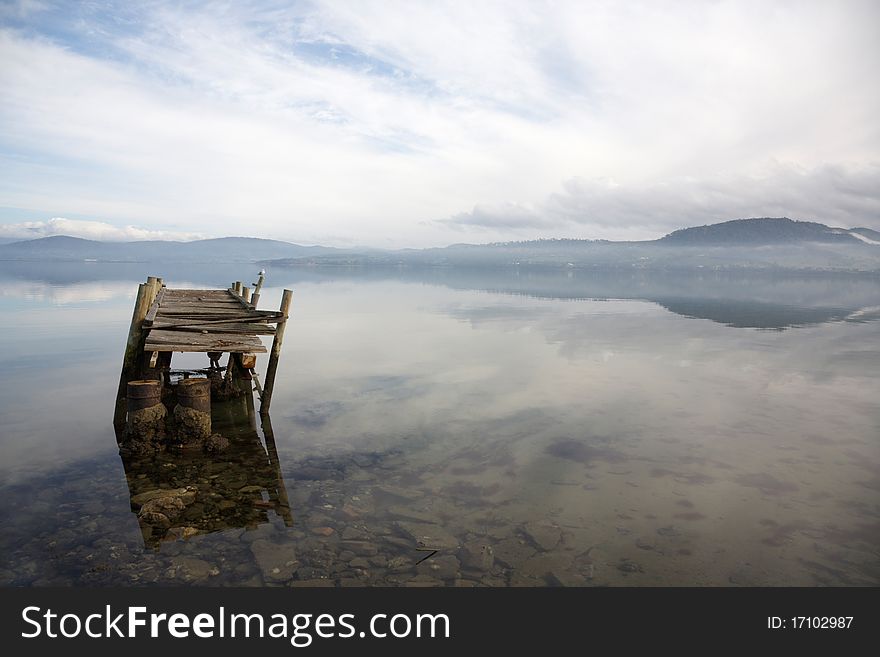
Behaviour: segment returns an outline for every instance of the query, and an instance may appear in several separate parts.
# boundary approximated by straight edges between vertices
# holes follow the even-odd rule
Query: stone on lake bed
[[[209,562],[193,557],[175,557],[172,563],[178,577],[187,580],[195,580],[204,579],[210,576],[215,576],[219,574],[219,570]]]
[[[353,506],[349,504],[344,504],[338,514],[349,520],[355,520],[360,518],[362,514],[360,510]]]
[[[131,497],[132,506],[139,507],[151,500],[162,498],[178,498],[182,501],[184,505],[192,503],[196,499],[197,489],[194,485],[175,489],[154,489]]]
[[[417,547],[425,547],[433,549],[457,549],[459,546],[459,540],[452,534],[441,526],[434,524],[405,521],[399,521],[394,524],[401,532],[413,540]]]
[[[546,524],[528,523],[523,526],[523,533],[533,542],[544,551],[550,551],[554,549],[561,539],[561,531],[559,527]]]
[[[310,530],[313,534],[326,537],[332,535],[335,531],[333,528],[325,526],[321,527],[315,527]]]
[[[160,515],[164,516],[170,520],[173,520],[181,514],[185,508],[184,502],[178,497],[171,497],[170,496],[151,499],[142,505],[138,513],[138,517],[145,521],[150,522],[149,518]]]
[[[522,576],[546,580],[553,573],[563,573],[568,571],[572,565],[573,559],[568,553],[563,554],[557,553],[550,554],[546,553],[538,553],[522,562],[514,571]]]
[[[392,505],[387,508],[388,515],[399,519],[425,523],[433,523],[437,520],[436,515],[414,509],[400,505]]]
[[[494,546],[494,554],[495,558],[510,568],[514,568],[521,563],[536,553],[536,550],[530,545],[515,537],[509,537]]]
[[[298,565],[293,546],[289,545],[278,544],[265,539],[258,539],[251,542],[250,549],[265,580],[275,582],[285,581],[291,579]]]
[[[353,526],[347,526],[342,530],[341,537],[344,540],[359,541],[366,540],[370,538],[369,534],[363,530]]]
[[[460,568],[460,564],[457,558],[452,555],[444,555],[429,558],[422,562],[417,566],[417,570],[420,574],[443,580],[454,579],[457,575]]]
[[[488,571],[493,567],[495,559],[494,547],[486,543],[478,541],[472,541],[464,545],[460,552],[462,566],[467,569]]]
[[[391,498],[407,502],[417,501],[425,496],[421,491],[383,484],[374,486],[372,489],[374,496]]]
[[[360,556],[374,556],[378,553],[378,549],[374,542],[357,540],[344,540],[340,543],[340,547],[344,550],[349,550],[353,553]]]
[[[560,586],[567,587],[582,587],[587,585],[587,580],[580,574],[571,570],[557,569],[553,569],[549,571],[549,579]]]
[[[644,573],[643,567],[639,564],[630,560],[626,559],[622,559],[620,563],[616,566],[618,570],[624,573]]]
[[[220,434],[214,433],[205,441],[205,450],[210,453],[217,453],[225,451],[229,446],[230,444],[228,439]]]
[[[187,540],[192,537],[199,534],[201,532],[196,527],[188,526],[182,527],[173,527],[167,532],[166,536],[170,538]]]

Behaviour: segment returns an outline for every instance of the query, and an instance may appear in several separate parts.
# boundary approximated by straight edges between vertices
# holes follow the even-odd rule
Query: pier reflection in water
[[[120,454],[129,490],[132,512],[136,514],[146,547],[158,549],[161,543],[235,528],[254,529],[270,520],[270,513],[277,514],[288,527],[293,523],[269,415],[255,415],[253,395],[245,394],[239,398],[212,403],[212,423],[216,435],[226,440],[211,442],[208,448],[168,449],[144,452],[126,446],[124,429],[118,429],[117,438],[121,445]]]

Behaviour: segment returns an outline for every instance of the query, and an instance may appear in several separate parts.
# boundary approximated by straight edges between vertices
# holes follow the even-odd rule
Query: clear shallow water
[[[215,585],[880,585],[880,329],[880,284],[876,278],[729,276],[484,272],[271,271],[261,306],[275,307],[283,286],[294,288],[294,305],[273,402],[270,436],[241,401],[215,405],[215,426],[231,439],[232,449],[219,456],[121,457],[112,426],[113,400],[136,284],[149,273],[163,275],[170,286],[222,286],[249,273],[247,265],[152,269],[145,265],[40,265],[4,263],[0,270],[0,337],[6,347],[0,358],[0,585],[200,584]],[[146,492],[188,488],[186,509],[170,529],[153,530],[132,511]],[[173,367],[204,366],[203,355],[175,355]],[[273,511],[279,493],[287,496],[290,518]]]

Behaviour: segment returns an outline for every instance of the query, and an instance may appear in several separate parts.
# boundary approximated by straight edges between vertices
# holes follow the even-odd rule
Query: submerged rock
[[[155,489],[147,491],[131,497],[131,502],[134,507],[140,507],[149,501],[162,498],[178,498],[185,506],[195,501],[198,490],[194,485],[173,489]]]
[[[284,545],[271,542],[265,539],[256,539],[250,545],[250,549],[261,572],[265,581],[274,582],[283,582],[291,579],[298,565],[293,547],[289,545]]]
[[[491,570],[494,565],[495,559],[495,552],[493,547],[486,543],[478,541],[474,541],[465,544],[460,551],[461,563],[463,568],[474,570],[486,571]]]
[[[459,574],[460,564],[456,557],[452,555],[444,555],[429,558],[422,562],[417,567],[417,571],[422,575],[428,575],[434,578],[445,580],[453,579]]]
[[[509,537],[494,546],[494,554],[496,558],[508,567],[513,568],[535,554],[536,550],[530,545],[521,540],[514,537]]]
[[[224,451],[230,446],[229,440],[220,434],[214,433],[205,441],[205,451],[209,453],[219,453]]]
[[[459,540],[452,534],[441,526],[434,524],[404,521],[399,521],[394,524],[400,531],[415,542],[417,547],[428,547],[434,549],[444,549],[453,550],[459,548]]]
[[[173,413],[176,429],[176,436],[177,440],[185,445],[191,445],[202,441],[209,438],[211,434],[211,416],[210,412],[206,412],[183,406],[179,404],[174,409]]]
[[[559,527],[546,524],[528,523],[523,526],[523,531],[527,538],[537,545],[540,548],[545,551],[550,551],[554,549],[561,539],[561,531]]]

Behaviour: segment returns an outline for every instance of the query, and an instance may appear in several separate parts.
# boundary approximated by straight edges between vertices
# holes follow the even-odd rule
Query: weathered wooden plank
[[[166,302],[161,305],[162,310],[168,311],[173,310],[198,311],[203,309],[207,311],[226,311],[241,312],[245,310],[237,305],[223,304],[209,304],[204,302],[193,304],[184,304],[168,303]]]
[[[231,297],[237,301],[243,308],[250,310],[254,308],[250,303],[242,298],[240,291],[242,289],[239,281],[238,283],[238,289],[234,288],[229,288],[228,292],[229,292]]]
[[[145,351],[217,351],[239,353],[266,353],[266,350],[259,338],[253,335],[246,335],[231,333],[220,333],[208,334],[169,330],[161,330],[153,329],[147,337]]]
[[[196,344],[201,343],[212,343],[218,341],[228,340],[236,342],[249,342],[252,344],[262,344],[257,336],[251,335],[243,335],[228,333],[214,333],[210,334],[186,332],[169,329],[152,329],[147,337],[148,342],[157,343],[172,341],[178,341],[182,343]]]
[[[226,342],[220,344],[208,346],[180,344],[182,345],[166,344],[162,344],[148,345],[150,349],[160,352],[175,352],[204,353],[208,351],[215,351],[229,353],[267,353],[265,348],[259,349],[250,344],[241,344]]]
[[[260,323],[233,323],[229,322],[217,323],[207,323],[183,324],[172,322],[156,321],[151,328],[155,329],[193,332],[224,333],[249,334],[252,335],[274,335],[276,331],[275,327]]]
[[[200,316],[195,319],[182,319],[178,316],[163,318],[162,321],[174,323],[183,326],[187,325],[202,324],[240,323],[259,323],[266,324],[273,320],[258,316],[246,315],[231,319],[227,317],[217,319],[205,319]]]
[[[164,303],[169,304],[216,304],[237,305],[237,302],[233,299],[229,297],[218,297],[214,298],[208,297],[182,297],[170,295],[166,295]]]
[[[169,297],[167,295],[164,300],[164,305],[220,305],[234,307],[241,305],[234,299],[210,299],[196,298],[190,299]]]
[[[157,315],[185,314],[206,315],[211,314],[223,316],[223,315],[244,316],[251,316],[240,308],[223,308],[215,307],[211,308],[205,307],[160,307]]]
[[[143,321],[143,326],[148,327],[152,324],[156,317],[159,308],[164,298],[166,292],[166,288],[161,288],[155,298]]]
[[[201,312],[190,310],[171,310],[167,312],[160,307],[157,317],[166,315],[178,317],[189,316],[196,319],[203,318],[213,315],[220,319],[241,318],[245,318],[249,320],[252,318],[258,318],[262,321],[271,322],[275,322],[283,316],[276,311],[255,311],[245,312],[241,310],[234,312],[230,312],[226,310],[206,310]]]

